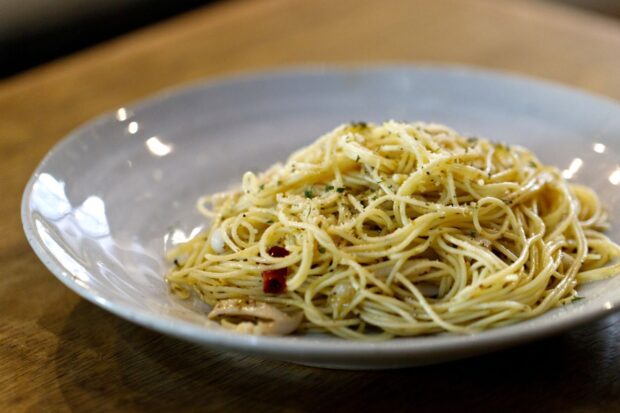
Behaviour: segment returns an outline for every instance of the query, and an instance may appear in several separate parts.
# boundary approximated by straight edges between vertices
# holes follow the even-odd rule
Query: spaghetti
[[[465,137],[440,124],[389,122],[381,124],[352,123],[340,126],[292,155],[284,165],[277,164],[258,176],[248,171],[243,177],[241,189],[204,197],[199,200],[198,209],[213,221],[209,230],[169,253],[176,266],[165,277],[173,293],[185,298],[195,295],[214,307],[210,316],[225,327],[256,334],[287,334],[294,331],[326,331],[347,339],[382,339],[442,332],[469,333],[518,322],[579,298],[575,288],[581,283],[613,276],[620,268],[614,260],[620,253],[620,247],[603,235],[608,219],[592,189],[564,181],[559,170],[542,164],[529,150],[474,137]]]

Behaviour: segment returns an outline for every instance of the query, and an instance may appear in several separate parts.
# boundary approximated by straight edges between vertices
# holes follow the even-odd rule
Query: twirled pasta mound
[[[467,333],[518,322],[579,298],[575,289],[581,283],[614,275],[620,268],[613,258],[620,255],[620,248],[603,234],[608,219],[592,189],[566,182],[557,168],[541,164],[529,150],[474,137],[465,137],[440,124],[389,122],[380,125],[360,123],[342,125],[292,155],[284,165],[278,163],[262,174],[245,173],[240,189],[201,198],[197,207],[212,220],[210,230],[170,252],[169,257],[176,265],[165,277],[172,291],[184,298],[195,294],[214,308],[208,317],[218,321],[225,327],[256,334],[286,334],[296,331],[321,331],[352,339],[378,339],[443,332]]]

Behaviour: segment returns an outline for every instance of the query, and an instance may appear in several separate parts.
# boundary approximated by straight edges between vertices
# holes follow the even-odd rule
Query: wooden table
[[[219,74],[307,62],[427,61],[456,62],[520,72],[559,81],[620,99],[620,24],[616,21],[549,4],[513,1],[420,0],[416,1],[248,0],[220,3],[127,36],[0,83],[0,158],[1,162],[0,247],[0,411],[242,411],[307,410],[360,411],[511,411],[620,412],[620,313],[557,337],[503,352],[437,366],[390,371],[360,372],[320,370],[213,351],[154,333],[124,321],[79,298],[56,280],[37,259],[22,234],[19,212],[20,196],[29,176],[43,155],[73,128],[101,112],[147,96],[165,87]]]

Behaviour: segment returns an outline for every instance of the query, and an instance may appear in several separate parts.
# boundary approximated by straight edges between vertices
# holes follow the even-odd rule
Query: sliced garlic
[[[290,334],[297,329],[303,317],[303,313],[300,312],[292,316],[285,313],[273,306],[263,302],[259,301],[244,299],[227,299],[218,302],[207,317],[212,320],[220,320],[220,323],[223,327],[244,333],[258,335],[269,335],[274,336]],[[230,318],[250,318],[253,320],[243,321],[236,323],[230,320]]]

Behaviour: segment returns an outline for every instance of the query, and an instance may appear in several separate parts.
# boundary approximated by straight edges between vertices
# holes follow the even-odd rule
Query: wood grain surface
[[[331,0],[247,0],[218,3],[15,77],[0,82],[0,263],[0,412],[197,411],[385,411],[620,412],[620,313],[554,338],[494,354],[436,366],[389,371],[354,372],[314,369],[213,351],[156,334],[122,320],[82,300],[58,282],[37,259],[23,236],[19,215],[19,201],[28,177],[46,152],[72,129],[97,114],[142,98],[161,89],[215,75],[301,63],[434,62],[469,64],[528,74],[569,84],[620,99],[620,23],[556,5],[526,1],[436,0],[335,1]]]

